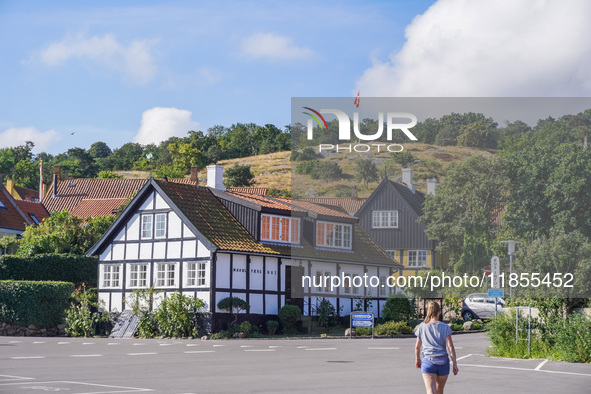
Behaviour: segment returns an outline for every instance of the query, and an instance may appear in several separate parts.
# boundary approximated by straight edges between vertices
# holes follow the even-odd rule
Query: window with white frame
[[[153,226],[153,215],[149,214],[144,214],[146,215],[142,215],[141,237],[141,238],[145,239],[148,238],[152,238]]]
[[[103,265],[102,288],[120,288],[120,265]]]
[[[352,290],[352,276],[349,274],[345,274],[343,277],[343,293],[346,294],[351,294]]]
[[[379,291],[379,296],[381,297],[385,297],[388,293],[388,289],[386,281],[387,276],[380,276],[379,279],[380,284]]]
[[[176,287],[176,263],[156,263],[156,287]]]
[[[372,218],[372,228],[398,228],[398,210],[391,210],[389,211],[373,211]]]
[[[396,250],[386,250],[386,254],[388,254],[391,258],[396,259]]]
[[[185,283],[187,287],[205,286],[206,285],[205,281],[206,277],[206,262],[187,262],[186,279]]]
[[[314,282],[316,290],[320,292],[330,292],[330,280],[324,278],[330,278],[331,274],[330,272],[326,271],[322,271],[318,270],[317,272],[316,270],[316,281]]]
[[[427,251],[425,250],[412,250],[408,251],[408,267],[427,267]]]
[[[261,240],[266,241],[284,242],[289,243],[298,244],[300,235],[300,219],[298,218],[263,214],[261,220],[262,220],[261,231]]]
[[[317,221],[317,227],[316,242],[317,246],[322,246],[338,248],[351,249],[352,237],[352,226],[348,224],[341,224]]]
[[[157,238],[164,238],[166,235],[166,228],[167,214],[165,213],[159,213],[155,215],[155,228],[154,237]]]
[[[356,286],[355,284],[363,283],[360,275],[354,275],[352,279],[352,293],[355,295],[362,293],[360,287]],[[357,278],[359,278],[359,280],[354,280]]]
[[[148,287],[148,264],[131,264],[129,267],[129,288],[144,288]]]

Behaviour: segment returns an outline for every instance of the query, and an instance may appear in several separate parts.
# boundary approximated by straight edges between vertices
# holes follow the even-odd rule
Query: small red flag
[[[358,93],[354,101],[354,103],[357,109],[358,108],[359,108],[360,99],[359,90]]]

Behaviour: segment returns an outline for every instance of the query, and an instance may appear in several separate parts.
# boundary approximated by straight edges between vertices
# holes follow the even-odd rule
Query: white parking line
[[[82,343],[82,345],[92,345],[96,343],[88,342],[84,342],[86,343]]]
[[[137,346],[142,346],[147,344],[144,343],[135,343],[132,345]]]
[[[97,354],[86,354],[84,355],[72,355],[69,357],[79,357],[77,358],[86,357],[100,357],[103,355]]]
[[[213,347],[223,347],[227,345],[225,345],[213,345]]]
[[[479,365],[467,364],[457,364],[460,366],[471,367],[486,368],[505,369],[525,371],[538,372],[552,373],[561,374],[573,375],[582,376],[586,376],[591,377],[591,374],[578,373],[561,371],[541,370],[537,370],[529,368],[508,367],[502,366]]]
[[[166,343],[163,343],[159,344],[159,346],[170,346],[173,344]]]
[[[249,348],[254,346],[248,345],[242,345],[239,347],[244,348]]]
[[[549,360],[547,359],[543,361],[534,369],[537,371],[539,371],[545,363],[546,364]]]
[[[24,357],[24,356],[22,357],[11,357],[11,359],[16,359],[14,360],[23,359],[44,359],[47,357],[41,356],[28,356]]]
[[[159,353],[153,352],[148,352],[144,353],[127,353],[127,355],[132,356],[149,355],[156,355]]]
[[[337,348],[307,348],[304,350],[309,351],[318,351],[333,350],[337,350]]]
[[[473,355],[472,354],[468,354],[468,355],[463,356],[459,358],[456,358],[456,361],[458,361],[469,357]]]
[[[190,347],[195,347],[200,345],[197,344],[188,344],[185,346]]]
[[[9,341],[9,343],[20,343],[23,341]]]
[[[299,346],[296,348],[300,349],[304,349],[310,347],[308,346]]]
[[[248,352],[273,352],[277,350],[273,349],[246,349],[243,351]]]
[[[283,346],[281,346],[269,346],[269,348],[279,348]]]
[[[184,351],[184,353],[189,354],[206,353],[213,353],[216,351],[210,350],[204,350],[200,351]]]
[[[59,342],[56,344],[60,345],[69,344],[72,342]]]
[[[35,344],[43,344],[47,342],[40,341],[36,341],[32,343]]]
[[[119,345],[122,343],[109,343],[106,345]]]

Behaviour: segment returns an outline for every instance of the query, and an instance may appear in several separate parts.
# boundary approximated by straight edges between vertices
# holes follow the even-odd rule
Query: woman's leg
[[[428,373],[424,373],[422,374],[424,381],[425,385],[427,394],[437,394],[437,388],[438,376],[435,374]]]
[[[442,376],[437,376],[436,380],[437,394],[443,394],[445,385],[449,375],[444,375]]]

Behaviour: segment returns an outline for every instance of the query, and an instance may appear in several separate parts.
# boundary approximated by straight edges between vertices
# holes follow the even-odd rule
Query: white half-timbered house
[[[304,315],[314,315],[319,301],[325,297],[343,314],[348,314],[362,299],[369,311],[379,314],[391,289],[386,286],[372,288],[344,286],[333,289],[323,286],[302,286],[302,276],[377,276],[383,282],[402,267],[381,249],[357,223],[357,219],[343,212],[319,205],[238,192],[226,192],[221,185],[221,166],[209,169],[217,173],[211,188],[150,179],[144,186],[101,239],[86,255],[98,255],[99,297],[109,311],[121,311],[127,308],[132,291],[152,287],[159,291],[154,302],[176,291],[205,300],[205,312],[211,313],[213,331],[221,328],[228,315],[217,310],[217,302],[228,296],[243,298],[251,306],[249,317],[256,320],[267,315],[276,315],[280,307],[287,304],[300,305]]]

